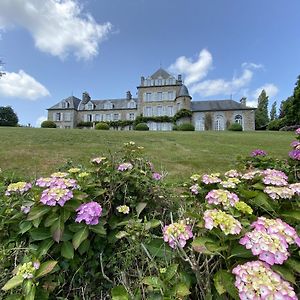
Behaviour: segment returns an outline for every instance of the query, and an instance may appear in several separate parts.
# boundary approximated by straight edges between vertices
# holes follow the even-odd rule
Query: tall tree
[[[277,119],[276,103],[276,100],[272,105],[270,113],[270,119],[271,121]]]
[[[5,106],[7,107],[0,107],[0,126],[16,126],[18,123],[18,118],[16,114],[13,109],[9,106]]]
[[[266,94],[265,90],[262,90],[262,91],[258,98],[258,106],[255,113],[255,128],[257,129],[261,129],[265,127],[268,123],[269,122],[268,109],[268,97]]]
[[[291,97],[293,96],[289,97],[285,100],[282,101],[280,105],[279,114],[279,118],[281,119],[285,117],[287,113],[290,108],[293,97]]]
[[[287,112],[286,116],[288,125],[296,125],[300,124],[300,76],[299,74],[298,78],[297,82],[296,82],[293,95],[291,101],[290,106]]]

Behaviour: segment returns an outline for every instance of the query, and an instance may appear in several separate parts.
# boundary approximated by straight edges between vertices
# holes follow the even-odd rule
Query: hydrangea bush
[[[4,178],[0,179],[0,269],[1,299],[166,299],[288,299],[295,300],[299,292],[300,202],[299,161],[295,155],[284,161],[274,159],[258,148],[237,163],[240,168],[230,170],[224,173],[194,174],[180,187],[166,186],[163,181],[165,174],[156,170],[151,162],[142,156],[143,147],[139,147],[133,142],[127,142],[120,153],[92,158],[88,167],[71,166],[67,169],[33,181],[12,182]],[[291,146],[295,150],[299,145],[294,141]],[[296,132],[296,139],[300,139],[300,132]]]

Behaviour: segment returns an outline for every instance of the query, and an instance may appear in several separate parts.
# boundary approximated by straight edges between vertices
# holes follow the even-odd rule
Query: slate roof
[[[192,101],[191,104],[191,111],[214,111],[243,110],[254,110],[255,108],[245,106],[240,103],[237,102],[232,100],[211,100],[207,101]]]
[[[128,103],[132,100],[136,102],[137,103],[138,98],[131,98],[130,100],[126,98],[122,98],[120,99],[113,99],[95,100],[91,100],[91,102],[95,104],[96,107],[93,109],[98,110],[103,110],[104,108],[104,104],[107,103],[111,102],[113,105],[113,109],[128,109]]]
[[[67,98],[62,100],[53,106],[48,109],[48,110],[65,109],[77,109],[79,105],[79,104],[81,101],[80,99],[74,96],[71,96]],[[67,108],[62,108],[60,105],[61,101],[62,102],[64,101],[68,101],[70,104],[71,105]]]
[[[159,68],[155,73],[150,76],[151,79],[157,79],[161,78],[163,79],[167,79],[171,77],[173,78],[173,76],[163,69],[161,68]]]
[[[178,96],[178,97],[181,96],[189,96],[190,97],[187,87],[184,85],[183,84],[180,88],[180,90]]]

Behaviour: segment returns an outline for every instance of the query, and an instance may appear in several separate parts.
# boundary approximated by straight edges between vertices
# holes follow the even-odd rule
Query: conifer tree
[[[286,114],[287,122],[288,125],[300,125],[300,76],[298,76],[298,79],[295,86],[293,95],[291,101],[290,105]]]
[[[258,98],[258,106],[255,113],[255,128],[257,129],[261,129],[267,125],[269,121],[268,110],[268,97],[266,94],[265,90],[262,90],[262,91]]]
[[[276,100],[272,105],[270,113],[270,119],[271,121],[277,119],[276,103]]]

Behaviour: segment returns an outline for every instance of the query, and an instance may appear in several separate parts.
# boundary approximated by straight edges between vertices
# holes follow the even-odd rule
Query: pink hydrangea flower
[[[91,158],[91,163],[98,164],[99,164],[106,160],[106,157],[96,157],[92,159]]]
[[[152,175],[152,179],[157,180],[157,181],[161,180],[162,176],[162,175],[156,172],[155,171]]]
[[[219,178],[220,174],[218,173],[213,173],[211,174],[204,174],[202,177],[202,182],[206,184],[213,184],[221,182],[221,179]]]
[[[255,176],[259,176],[263,173],[261,172],[263,171],[257,170],[253,171],[250,171],[242,175],[242,179],[251,180],[255,178]]]
[[[285,186],[288,185],[288,181],[287,183],[288,178],[286,174],[284,172],[273,169],[268,169],[264,171],[263,170],[262,176],[263,174],[263,180],[264,184],[269,185],[281,186]]]
[[[300,183],[293,183],[295,184],[290,184],[289,187],[295,194],[300,195]]]
[[[178,247],[182,248],[186,245],[186,241],[194,236],[193,235],[190,225],[186,225],[184,221],[182,221],[178,223],[173,223],[169,225],[164,226],[163,231],[163,237],[165,242],[168,242],[170,247],[175,249]]]
[[[293,197],[295,193],[293,189],[288,187],[277,187],[269,186],[264,189],[264,192],[269,195],[269,197],[273,199],[273,200],[282,198],[283,199],[290,199]]]
[[[201,189],[198,184],[195,184],[191,186],[190,189],[191,193],[195,195],[199,194],[199,190]]]
[[[295,149],[289,152],[289,157],[294,160],[300,160],[300,149]]]
[[[300,146],[300,142],[297,140],[293,141],[292,141],[290,145],[292,145],[290,146],[296,149],[299,149]]]
[[[253,157],[261,156],[265,156],[268,154],[263,150],[259,149],[255,149],[257,150],[253,150],[251,153],[252,158]]]
[[[37,186],[42,187],[58,187],[64,189],[77,189],[78,187],[77,182],[75,179],[65,178],[54,177],[46,178],[42,178],[44,177],[37,179],[36,184]]]
[[[231,206],[233,207],[239,200],[238,196],[234,193],[232,193],[226,190],[220,189],[216,190],[212,190],[207,194],[205,198],[208,202],[209,204],[213,204],[217,205],[221,204],[225,207],[223,208],[228,208]]]
[[[298,128],[297,130],[296,128],[295,134],[300,135],[300,128]]]
[[[51,206],[56,206],[57,204],[61,206],[64,206],[65,202],[73,198],[73,194],[71,190],[57,187],[51,187],[53,188],[49,188],[43,191],[42,194],[40,201],[41,202],[46,205]]]
[[[128,170],[131,170],[133,167],[134,166],[130,163],[123,163],[118,166],[118,171],[122,171],[121,172]]]
[[[227,171],[225,174],[226,177],[235,178],[237,178],[241,176],[241,174],[236,170],[232,169],[232,170]]]
[[[97,225],[99,222],[99,217],[101,216],[102,212],[102,207],[96,202],[92,202],[94,201],[91,202],[82,204],[76,211],[77,211],[77,216],[75,220],[75,221],[79,223],[82,221],[83,221],[88,225]]]
[[[288,300],[296,300],[298,299],[295,292],[289,282],[285,281],[275,272],[271,269],[269,265],[261,261],[252,261],[244,264],[236,266],[232,271],[232,272],[236,277],[235,285],[239,292],[239,296],[241,300],[251,300],[270,299],[277,300],[275,299]]]
[[[6,191],[5,194],[6,196],[10,196],[13,193],[23,194],[29,190],[33,186],[29,183],[25,182],[18,182],[16,183],[12,183],[8,186]]]

